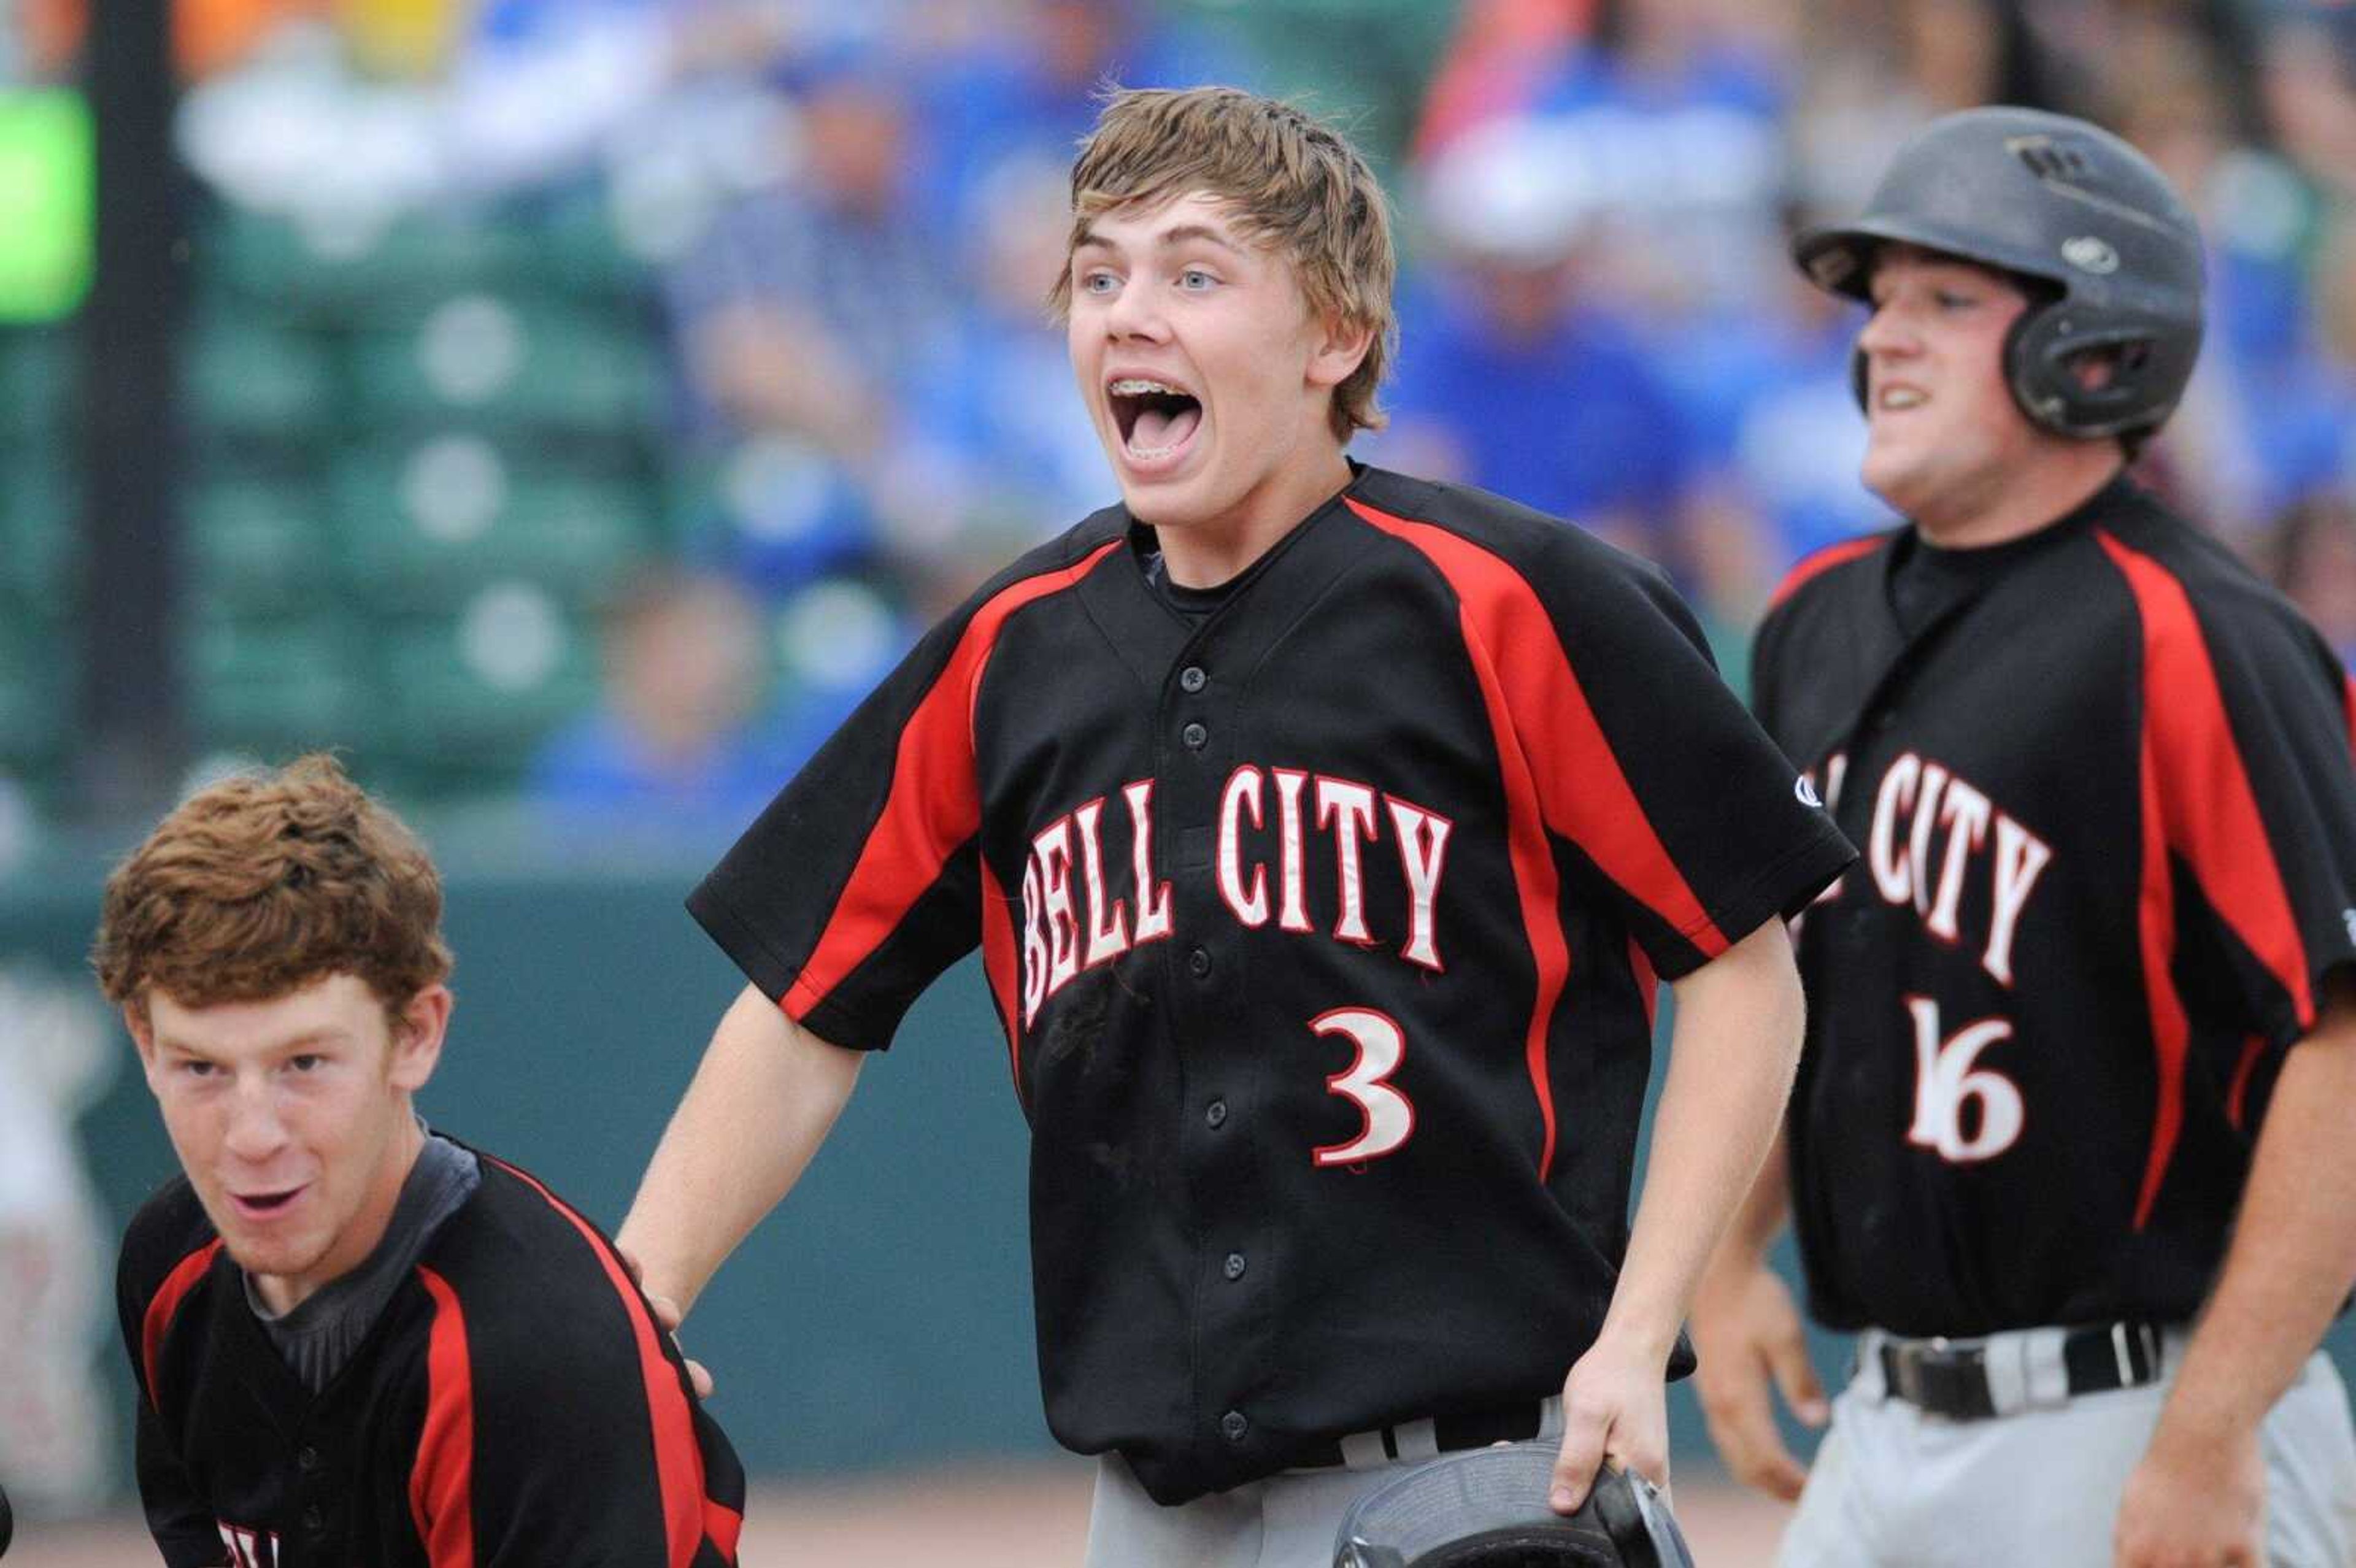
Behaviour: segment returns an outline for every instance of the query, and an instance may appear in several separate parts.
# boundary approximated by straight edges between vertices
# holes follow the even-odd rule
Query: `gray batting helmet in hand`
[[[1556,1514],[1547,1501],[1558,1445],[1533,1441],[1468,1451],[1422,1464],[1366,1493],[1347,1512],[1336,1540],[1333,1568],[1694,1568],[1690,1552],[1659,1490],[1640,1475],[1606,1467],[1576,1514]]]

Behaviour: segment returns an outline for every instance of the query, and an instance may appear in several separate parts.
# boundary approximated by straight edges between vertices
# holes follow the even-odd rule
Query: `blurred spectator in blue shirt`
[[[1797,560],[1825,546],[1896,521],[1858,477],[1867,439],[1852,381],[1853,351],[1863,312],[1815,286],[1788,263],[1777,275],[1781,294],[1763,311],[1699,315],[1657,345],[1658,360],[1690,443],[1697,475],[1685,533],[1697,607],[1728,646],[1742,641],[1774,586]]]
[[[1097,93],[1111,83],[1126,88],[1181,87],[1212,80],[1251,85],[1246,66],[1205,36],[1169,18],[1149,0],[1006,0],[982,13],[988,20],[934,62],[917,87],[929,158],[920,194],[926,208],[945,214],[968,212],[980,187],[1009,160],[1045,159],[1067,174],[1076,145],[1093,127]]]
[[[764,716],[769,666],[762,611],[743,588],[722,577],[662,572],[638,580],[618,595],[607,615],[604,638],[605,689],[599,708],[556,732],[546,743],[530,769],[525,793],[540,821],[567,835],[585,831],[645,846],[723,846],[801,764],[772,731]]]
[[[1113,499],[1098,441],[1076,387],[1064,333],[1050,319],[1044,303],[1048,283],[1066,264],[1068,157],[1012,154],[988,172],[966,203],[955,251],[970,261],[957,327],[942,357],[909,395],[905,451],[896,467],[885,533],[894,560],[916,592],[918,613],[929,623],[1008,560]]]
[[[1630,328],[1590,286],[1590,245],[1601,213],[1587,166],[1550,121],[1500,121],[1466,134],[1438,157],[1424,186],[1423,213],[1438,252],[1402,299],[1402,352],[1391,400],[1393,425],[1367,446],[1374,460],[1504,493],[1656,560],[1673,560],[1672,529],[1687,465],[1675,410]]]
[[[937,373],[955,329],[937,229],[916,210],[904,182],[923,155],[904,79],[893,59],[864,47],[848,46],[793,65],[785,83],[797,108],[788,176],[741,197],[668,271],[664,287],[697,421],[690,443],[720,475],[714,492],[727,515],[712,556],[774,595],[872,556],[884,487],[899,454],[908,389]]]

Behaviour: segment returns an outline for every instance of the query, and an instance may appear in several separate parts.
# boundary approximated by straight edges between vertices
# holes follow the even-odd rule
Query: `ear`
[[[437,1066],[455,998],[447,986],[437,984],[423,988],[402,1008],[391,1042],[389,1078],[393,1087],[412,1093],[428,1081]]]
[[[1374,328],[1370,323],[1328,319],[1318,330],[1307,372],[1307,379],[1312,387],[1335,388],[1353,375],[1363,362],[1373,342]]]

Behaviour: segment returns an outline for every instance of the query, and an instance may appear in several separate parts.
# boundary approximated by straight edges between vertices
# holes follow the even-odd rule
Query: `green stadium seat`
[[[328,325],[413,314],[420,303],[464,287],[529,281],[532,261],[530,243],[510,223],[442,211],[375,226],[365,223],[302,226],[283,218],[224,205],[214,209],[200,228],[198,273],[297,317]]]
[[[263,310],[241,311],[218,304],[202,311],[191,323],[184,339],[183,379],[187,417],[199,429],[303,440],[331,420],[337,400],[332,357],[317,335],[292,328]]]
[[[0,768],[34,779],[61,763],[67,741],[67,719],[78,650],[71,645],[71,624],[62,616],[48,613],[39,602],[0,592]]]
[[[477,290],[448,294],[411,324],[356,335],[351,347],[355,416],[364,428],[444,426],[457,421],[489,430],[519,428],[590,435],[655,437],[663,413],[660,357],[644,328],[628,311],[567,307],[511,293]]]
[[[335,552],[340,539],[330,520],[320,486],[296,477],[198,476],[188,486],[184,513],[195,592],[202,601],[226,613],[294,613],[318,607],[321,594],[333,592],[338,579]]]
[[[583,299],[628,304],[647,299],[655,283],[649,265],[633,253],[615,225],[611,196],[602,188],[568,197],[552,203],[530,230],[539,274]]]
[[[0,452],[0,593],[11,592],[45,604],[71,605],[79,595],[78,564],[82,551],[77,488],[70,475],[72,453],[27,447]]]
[[[410,445],[376,447],[354,454],[337,466],[335,508],[352,592],[382,610],[419,612],[454,609],[485,581],[509,577],[539,584],[569,606],[596,601],[653,552],[659,527],[660,504],[648,487],[631,479],[592,471],[549,469],[474,435],[443,435]]]
[[[70,335],[62,328],[0,330],[0,443],[42,446],[70,444],[71,432],[80,428],[79,350]]]
[[[193,626],[187,654],[192,736],[199,749],[249,752],[273,760],[309,749],[351,745],[363,721],[369,693],[359,667],[349,619],[337,613],[261,619],[208,613]]]
[[[380,728],[372,742],[390,763],[423,788],[450,796],[510,790],[550,731],[597,701],[600,676],[594,630],[587,621],[530,584],[509,581],[487,584],[457,614],[436,618],[400,618],[379,623],[372,633],[382,651]]]

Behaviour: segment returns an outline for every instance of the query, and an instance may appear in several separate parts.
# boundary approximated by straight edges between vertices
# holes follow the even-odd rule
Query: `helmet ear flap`
[[[2032,424],[2053,434],[2070,436],[2081,433],[2072,428],[2065,379],[2072,372],[2060,340],[2067,325],[2060,302],[2034,304],[2020,313],[2008,331],[2002,352],[2007,383],[2017,407]]]
[[[2188,379],[2199,337],[2171,337],[2163,324],[2118,317],[2093,328],[2073,320],[2066,299],[2024,314],[2008,335],[2006,373],[2016,401],[2031,422],[2056,434],[2082,440],[2136,436],[2158,427],[2174,410],[2173,389]],[[2080,372],[2086,357],[2100,354],[2111,356],[2106,378],[2090,385]]]

